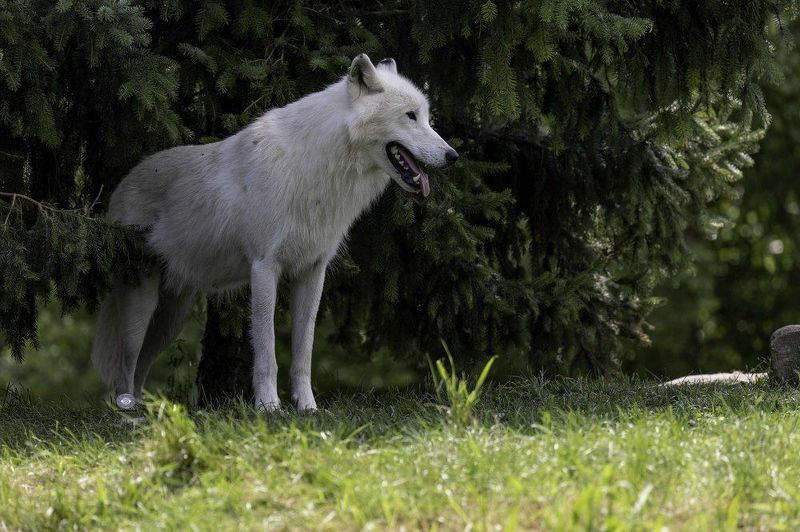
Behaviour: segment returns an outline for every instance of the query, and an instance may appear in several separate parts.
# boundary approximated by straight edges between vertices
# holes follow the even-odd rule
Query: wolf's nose
[[[445,157],[447,162],[449,163],[453,163],[457,161],[459,157],[459,155],[454,149],[450,148],[445,152]]]

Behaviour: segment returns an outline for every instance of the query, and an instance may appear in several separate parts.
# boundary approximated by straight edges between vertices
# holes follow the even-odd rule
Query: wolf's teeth
[[[391,151],[393,154],[397,154],[398,152],[399,151],[397,146],[393,146],[391,149]]]
[[[419,183],[420,179],[420,175],[418,174],[412,178],[414,182],[415,183]]]

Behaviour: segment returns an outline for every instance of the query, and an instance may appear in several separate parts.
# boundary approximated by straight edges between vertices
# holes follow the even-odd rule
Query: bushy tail
[[[119,368],[124,363],[123,340],[120,329],[121,313],[121,300],[119,288],[115,288],[107,296],[101,306],[95,325],[95,336],[91,352],[91,359],[102,380],[107,386],[112,387],[116,384],[114,380],[119,374]]]
[[[138,355],[152,316],[158,303],[159,275],[155,274],[145,278],[136,286],[117,284],[102,303],[96,324],[95,336],[91,357],[104,383],[118,393],[132,393],[134,374]]]

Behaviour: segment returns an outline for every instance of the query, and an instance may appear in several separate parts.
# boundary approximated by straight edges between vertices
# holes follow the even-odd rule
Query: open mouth
[[[423,197],[427,197],[430,191],[429,178],[427,174],[421,169],[420,165],[407,149],[397,142],[390,142],[386,147],[387,156],[394,167],[398,172],[403,181],[411,190],[422,193]]]

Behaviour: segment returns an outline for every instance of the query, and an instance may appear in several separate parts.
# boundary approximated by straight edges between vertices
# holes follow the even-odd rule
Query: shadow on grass
[[[736,417],[800,409],[800,391],[763,382],[748,384],[700,384],[663,387],[659,381],[625,377],[616,379],[547,379],[530,377],[516,379],[500,384],[487,384],[474,412],[476,424],[486,427],[500,426],[522,434],[536,434],[544,420],[555,424],[568,419],[573,423],[612,423],[649,416],[668,415],[690,426],[700,417],[712,415]],[[414,387],[393,391],[345,393],[320,398],[321,410],[313,414],[302,414],[289,409],[275,413],[259,413],[241,402],[230,402],[208,410],[193,410],[191,414],[201,435],[207,431],[227,431],[232,437],[252,431],[254,424],[266,432],[297,430],[346,439],[356,445],[367,444],[388,437],[420,435],[447,424],[446,405],[429,389]],[[133,444],[144,434],[147,424],[135,423],[106,405],[88,405],[70,401],[41,403],[14,388],[0,392],[0,454],[5,449],[31,453],[67,442],[100,441],[111,446]]]
[[[100,438],[110,444],[128,442],[135,438],[135,432],[127,421],[107,407],[74,401],[66,398],[59,402],[39,402],[25,391],[10,387],[0,391],[0,452],[5,448],[35,451],[66,441],[74,441],[90,438]]]

